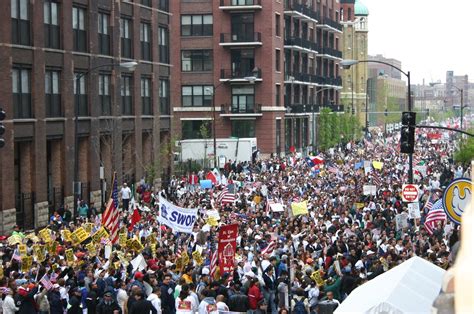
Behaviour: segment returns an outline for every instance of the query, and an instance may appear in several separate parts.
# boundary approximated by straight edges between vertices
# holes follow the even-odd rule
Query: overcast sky
[[[369,29],[368,46],[370,55],[381,54],[385,57],[399,59],[402,63],[402,70],[411,72],[412,84],[421,84],[424,78],[426,84],[436,80],[446,81],[446,71],[453,70],[455,75],[469,74],[469,82],[474,82],[474,38],[473,34],[474,26],[474,0],[360,0],[369,9]]]

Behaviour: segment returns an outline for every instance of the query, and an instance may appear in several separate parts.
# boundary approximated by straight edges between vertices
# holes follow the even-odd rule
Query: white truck
[[[252,154],[257,151],[257,138],[218,138],[216,141],[217,147],[216,151],[218,158],[219,167],[223,168],[226,162],[229,160],[240,162],[245,161],[252,161]],[[199,161],[207,160],[212,166],[214,158],[214,140],[212,139],[196,139],[182,140],[176,142],[178,154],[177,155],[178,161],[184,162],[190,159],[193,160],[201,160]]]

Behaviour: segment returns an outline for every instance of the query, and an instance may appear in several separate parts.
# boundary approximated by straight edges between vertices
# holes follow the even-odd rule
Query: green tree
[[[474,158],[474,138],[472,137],[468,137],[467,139],[463,139],[461,142],[459,147],[457,151],[455,152],[454,157],[455,162],[457,162],[465,164],[469,164]],[[472,129],[468,132],[473,133],[474,129],[473,131]]]

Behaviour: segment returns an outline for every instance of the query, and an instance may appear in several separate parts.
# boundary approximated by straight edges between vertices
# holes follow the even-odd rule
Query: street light
[[[460,119],[461,119],[460,124],[460,128],[462,131],[463,127],[463,112],[464,108],[469,107],[466,105],[465,107],[463,104],[463,89],[458,87],[454,85],[452,86],[457,89],[460,93],[460,99],[461,103],[460,106]]]
[[[217,168],[218,163],[216,138],[216,117],[215,96],[215,91],[221,86],[225,83],[226,83],[233,79],[227,79],[225,80],[220,82],[217,86],[213,86],[213,87],[212,91],[211,88],[207,88],[204,90],[212,95],[213,119],[213,143],[214,149],[213,147],[214,159],[214,168]],[[251,76],[247,76],[243,78],[243,79],[249,83],[253,83],[256,81],[257,77],[258,70],[254,69],[253,74],[255,75]]]
[[[410,71],[405,72],[399,68],[387,62],[376,60],[342,60],[339,64],[345,69],[349,69],[353,65],[360,63],[377,63],[386,65],[397,70],[401,73],[407,77],[408,82],[408,111],[411,112],[412,110],[411,84],[410,77]],[[409,155],[409,164],[408,183],[411,184],[413,183],[413,154],[411,153],[407,155]]]
[[[315,139],[316,131],[315,111],[314,105],[313,103],[312,114],[312,143],[313,151],[315,151],[316,145]],[[315,98],[317,99],[318,94],[321,92],[328,90],[332,90],[334,88],[332,87],[328,87],[318,90],[315,94]]]
[[[73,184],[74,204],[74,216],[77,212],[77,200],[81,192],[81,183],[79,180],[79,162],[78,139],[78,127],[79,105],[79,98],[75,99],[74,124],[74,180]],[[81,78],[96,70],[100,68],[107,67],[120,67],[126,69],[133,72],[138,64],[139,63],[132,61],[128,62],[114,63],[108,63],[99,65],[91,68],[85,72],[78,73],[75,78],[76,87],[75,91],[78,98],[79,97],[80,91],[80,82]]]

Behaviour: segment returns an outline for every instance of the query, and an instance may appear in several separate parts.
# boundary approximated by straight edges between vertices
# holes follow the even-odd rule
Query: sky
[[[368,49],[369,55],[381,54],[385,57],[397,59],[402,62],[402,70],[410,72],[412,84],[422,84],[424,79],[426,84],[440,80],[444,83],[446,79],[446,71],[453,70],[455,75],[469,75],[469,81],[474,83],[474,18],[474,0],[360,0],[369,9],[368,24],[369,29],[368,42]]]

